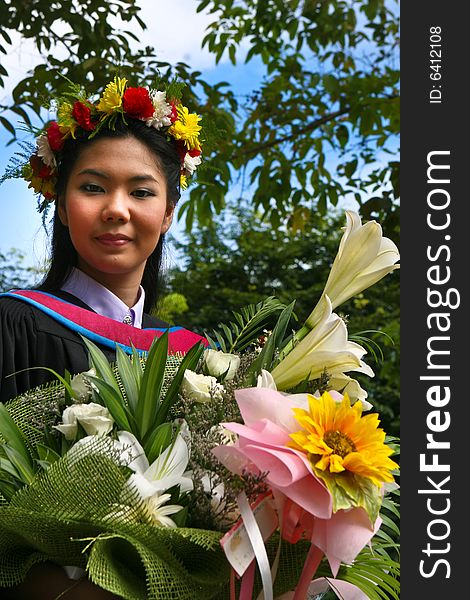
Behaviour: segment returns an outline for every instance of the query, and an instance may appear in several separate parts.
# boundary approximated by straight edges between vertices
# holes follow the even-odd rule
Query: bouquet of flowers
[[[347,223],[323,294],[302,327],[296,331],[289,330],[295,302],[287,306],[272,297],[234,313],[234,321],[207,335],[208,347],[194,346],[185,356],[169,355],[167,333],[156,339],[145,357],[134,350],[130,357],[119,346],[113,366],[91,341],[84,339],[90,355],[90,371],[73,376],[56,374],[58,381],[35,389],[0,407],[0,587],[10,587],[23,581],[32,565],[49,560],[90,579],[95,584],[125,599],[304,599],[308,597],[367,598],[399,598],[397,551],[397,464],[391,457],[398,449],[397,440],[387,438],[363,388],[348,374],[356,371],[373,377],[373,369],[362,360],[367,350],[348,338],[347,325],[333,310],[398,267],[399,252],[374,220],[363,225],[358,215],[347,210]]]

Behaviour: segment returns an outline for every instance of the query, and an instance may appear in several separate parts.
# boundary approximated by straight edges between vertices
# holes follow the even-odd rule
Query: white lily
[[[168,515],[174,514],[178,512],[183,508],[179,505],[169,505],[165,503],[171,498],[171,494],[156,494],[145,499],[145,504],[153,522],[158,525],[165,527],[176,527],[176,524]]]
[[[277,390],[276,384],[270,372],[262,368],[261,371],[257,378],[257,383],[256,387],[258,387],[270,389]]]
[[[133,434],[121,430],[118,434],[118,440],[115,444],[116,449],[121,450],[121,460],[135,473],[128,479],[129,484],[134,486],[138,491],[142,499],[150,498],[156,494],[162,494],[174,486],[179,485],[182,493],[193,490],[193,482],[185,473],[189,459],[188,447],[181,434],[178,434],[173,445],[171,445],[159,455],[157,459],[150,465],[142,447]]]
[[[390,272],[400,267],[395,263],[400,259],[399,251],[391,239],[383,237],[381,225],[373,220],[362,225],[360,215],[352,211],[346,211],[347,223],[322,296],[329,296],[333,310],[350,298],[374,284]],[[313,328],[320,319],[322,311],[320,299],[305,323],[309,328]]]
[[[179,512],[183,507],[179,505],[165,504],[171,499],[171,494],[165,492],[176,485],[180,486],[181,493],[193,490],[193,481],[185,475],[189,457],[189,452],[182,436],[178,434],[174,444],[168,448],[150,465],[141,445],[132,433],[125,431],[118,431],[118,441],[110,438],[98,438],[101,442],[101,446],[97,446],[96,436],[89,436],[81,439],[72,447],[68,454],[70,458],[76,454],[81,457],[88,452],[96,452],[97,448],[119,464],[127,466],[134,472],[127,481],[128,486],[137,491],[147,510],[148,515],[153,524],[165,527],[176,527],[176,523],[168,516]],[[130,522],[134,517],[134,510],[126,504],[117,503],[111,512],[107,515],[108,519]]]
[[[150,465],[142,447],[133,434],[121,430],[118,434],[118,441],[114,441],[114,446],[120,453],[120,461],[134,471],[127,484],[137,490],[147,509],[150,517],[155,524],[167,527],[175,527],[176,523],[168,516],[179,511],[182,507],[178,505],[168,505],[164,504],[172,497],[166,491],[179,484],[181,493],[193,490],[193,481],[185,475],[189,459],[189,451],[182,435],[178,434],[174,443],[161,453],[155,461]]]
[[[371,409],[373,405],[365,399],[368,397],[367,391],[362,388],[357,380],[354,379],[343,373],[339,373],[329,378],[328,384],[332,391],[336,390],[342,394],[347,394],[352,404],[359,400],[362,405],[363,411],[367,411]]]
[[[344,321],[336,314],[332,312],[332,307],[328,296],[324,296],[320,301],[321,313],[316,326],[308,332],[306,336],[292,348],[271,373],[278,390],[286,390],[294,387],[303,381],[317,379],[325,370],[330,376],[350,371],[362,372],[372,377],[374,376],[373,370],[360,359],[367,351],[357,343],[348,340],[348,333]]]

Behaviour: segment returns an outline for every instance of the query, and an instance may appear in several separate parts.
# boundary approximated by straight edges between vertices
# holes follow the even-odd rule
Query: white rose
[[[191,399],[198,402],[205,402],[209,401],[214,397],[221,397],[221,395],[223,388],[217,381],[215,377],[198,374],[186,368],[181,387],[182,391]]]
[[[209,374],[217,378],[221,376],[226,372],[227,373],[223,380],[227,381],[232,380],[240,364],[240,357],[236,355],[210,349],[207,349],[204,354],[204,364]]]
[[[86,404],[74,404],[66,408],[62,415],[62,424],[53,427],[63,433],[67,440],[72,441],[76,438],[78,430],[78,424],[80,424],[88,435],[106,435],[112,430],[114,422],[107,408],[95,403],[90,403]]]
[[[88,378],[89,375],[93,376],[97,375],[94,369],[90,369],[90,370],[76,375],[72,377],[71,382],[71,386],[75,396],[77,399],[83,402],[87,401],[91,395],[92,389],[92,384]]]

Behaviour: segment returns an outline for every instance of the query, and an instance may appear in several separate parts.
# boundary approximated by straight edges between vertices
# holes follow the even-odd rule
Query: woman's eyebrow
[[[107,173],[91,168],[87,168],[80,171],[77,175],[91,175],[105,179],[110,179],[110,177]],[[133,182],[152,181],[158,183],[158,180],[150,174],[143,174],[141,175],[136,175],[129,178],[129,182]]]
[[[130,178],[129,181],[135,182],[146,181],[152,181],[158,183],[158,181],[156,178],[149,174],[144,174],[142,175],[137,175]]]
[[[104,172],[89,168],[87,168],[82,170],[77,174],[80,175],[86,175],[86,174],[95,176],[100,177],[105,179],[109,179],[110,177],[105,173]]]

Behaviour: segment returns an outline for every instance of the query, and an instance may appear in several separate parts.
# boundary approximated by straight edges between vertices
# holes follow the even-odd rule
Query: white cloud
[[[208,25],[216,20],[216,16],[208,14],[207,10],[197,13],[198,0],[139,0],[138,4],[141,8],[139,15],[148,28],[142,31],[138,23],[119,23],[119,29],[128,29],[138,37],[140,47],[151,46],[155,48],[157,59],[173,64],[177,62],[186,62],[194,71],[215,68],[215,58],[205,49],[200,47]],[[35,67],[41,60],[33,40],[24,38],[18,32],[9,32],[12,42],[6,55],[2,55],[2,63],[9,75],[5,80],[4,88],[0,95],[0,103],[9,103],[11,92],[17,83],[25,77],[26,73]],[[69,28],[58,22],[54,28],[59,34]],[[54,49],[55,56],[59,58],[62,53],[65,57],[66,52],[58,48]],[[135,48],[138,42],[132,42]]]
[[[146,30],[138,34],[143,46],[149,45],[155,48],[157,59],[171,63],[182,62],[188,63],[192,69],[205,69],[215,67],[214,56],[210,55],[207,49],[201,49],[201,44],[206,32],[207,26],[216,20],[216,16],[208,14],[207,10],[197,13],[198,0],[140,0],[139,4],[141,8],[140,16],[147,26]]]

